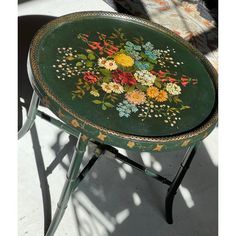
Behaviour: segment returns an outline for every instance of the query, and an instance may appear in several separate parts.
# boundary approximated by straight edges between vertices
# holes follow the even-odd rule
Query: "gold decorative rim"
[[[218,108],[217,110],[218,102],[217,98],[218,90],[218,83],[217,78],[218,76],[216,71],[209,61],[205,58],[203,54],[182,38],[174,33],[168,29],[156,23],[151,22],[140,18],[131,16],[124,14],[117,13],[111,12],[89,11],[87,12],[79,12],[66,15],[62,16],[51,21],[45,25],[37,32],[32,41],[30,47],[29,55],[30,63],[32,74],[34,78],[42,88],[45,94],[49,97],[63,109],[81,122],[107,134],[110,134],[122,138],[130,140],[134,140],[146,142],[171,142],[183,140],[187,138],[191,138],[201,134],[206,131],[210,128],[217,123],[218,115]],[[43,37],[50,29],[54,29],[55,26],[63,22],[67,22],[84,18],[90,18],[95,16],[102,17],[111,17],[126,20],[143,25],[152,29],[160,31],[170,36],[177,41],[190,50],[194,54],[199,58],[206,68],[208,72],[212,77],[213,82],[216,90],[216,99],[214,107],[210,115],[205,123],[201,125],[197,128],[191,131],[181,134],[168,137],[150,137],[127,134],[105,128],[101,126],[95,124],[88,120],[82,118],[72,110],[63,103],[62,103],[58,97],[53,94],[47,85],[42,78],[40,72],[39,66],[37,63],[37,56],[38,48]],[[35,83],[34,81],[31,82]]]

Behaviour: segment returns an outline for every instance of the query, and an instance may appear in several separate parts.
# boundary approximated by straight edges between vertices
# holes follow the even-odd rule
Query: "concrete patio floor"
[[[174,225],[168,225],[164,218],[164,203],[167,187],[122,163],[103,157],[98,160],[88,175],[79,186],[78,190],[73,194],[63,219],[55,235],[60,236],[68,235],[73,236],[131,236],[136,235],[141,236],[145,235],[154,236],[216,236],[218,232],[218,164],[217,160],[218,154],[218,129],[216,128],[204,141],[200,146],[192,165],[181,186],[174,202]],[[18,235],[44,236],[44,214],[50,207],[50,199],[53,214],[65,179],[76,139],[61,131],[40,118],[36,118],[36,125],[18,142]],[[101,0],[93,0],[67,1],[57,0],[55,1],[29,1],[19,5],[19,15],[48,15],[59,16],[73,11],[94,10],[115,11]],[[156,170],[165,177],[172,178],[176,172],[182,159],[184,151],[157,154],[128,152],[120,150],[132,159]],[[27,83],[28,89],[21,92],[28,92],[25,97],[20,95],[20,103],[29,103],[29,98],[32,91]],[[19,110],[20,117],[19,121],[25,120],[27,110]],[[91,151],[88,147],[83,166],[91,156]],[[19,78],[19,87],[26,82],[26,78]],[[49,112],[46,108],[40,107],[40,109]],[[53,9],[54,3],[57,7]]]

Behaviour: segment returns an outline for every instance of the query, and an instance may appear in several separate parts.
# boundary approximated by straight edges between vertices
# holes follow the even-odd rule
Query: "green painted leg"
[[[37,109],[40,100],[39,98],[35,91],[34,90],[32,97],[29,109],[27,116],[27,120],[26,121],[20,130],[19,129],[18,135],[18,139],[22,138],[30,129],[34,123],[36,117]]]
[[[83,136],[80,136],[77,143],[71,163],[66,177],[67,177],[61,194],[60,199],[57,205],[57,209],[54,215],[51,223],[46,234],[46,236],[53,236],[63,216],[69,200],[71,194],[75,188],[76,181],[78,177],[79,173],[79,169],[85,152],[88,141],[87,138],[83,138]]]
[[[173,222],[172,210],[173,206],[174,199],[178,189],[192,161],[195,155],[197,148],[198,144],[196,145],[190,146],[187,150],[185,154],[184,159],[182,162],[180,167],[176,175],[169,188],[168,189],[166,198],[165,203],[166,219],[167,223],[172,224]]]

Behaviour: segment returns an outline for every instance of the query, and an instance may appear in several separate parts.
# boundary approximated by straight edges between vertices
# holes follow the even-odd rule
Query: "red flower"
[[[98,79],[99,78],[90,72],[85,72],[83,78],[85,80],[90,83],[96,83]]]
[[[103,50],[103,48],[100,43],[101,42],[94,42],[96,41],[88,43],[88,46],[93,50],[99,49],[97,50],[101,51]]]
[[[187,77],[181,77],[181,81],[185,82],[189,80]]]
[[[163,83],[169,81],[166,79],[161,79],[161,80]]]
[[[158,73],[157,73],[160,78],[161,78],[165,77],[167,72],[165,72],[161,70],[159,70]]]
[[[181,82],[181,83],[184,87],[187,86],[188,82]]]
[[[158,75],[158,72],[157,72],[153,70],[151,70],[150,73],[154,75]]]
[[[185,77],[181,77],[181,83],[184,87],[187,86],[188,82],[189,84],[189,79]]]
[[[169,82],[173,83],[176,82],[176,79],[169,77],[168,78]]]
[[[132,73],[128,72],[124,72],[124,71],[118,69],[118,70],[112,72],[112,78],[114,82],[122,84],[135,85],[137,82]]]
[[[160,75],[165,75],[167,73],[161,70],[159,70],[158,73]]]
[[[111,44],[107,43],[109,42],[104,41],[104,52],[106,53],[110,56],[117,52],[119,49],[115,46]]]

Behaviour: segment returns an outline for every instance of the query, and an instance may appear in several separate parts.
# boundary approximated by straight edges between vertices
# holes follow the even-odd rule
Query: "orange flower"
[[[166,91],[164,90],[160,90],[156,98],[156,101],[160,102],[164,102],[168,99],[168,95]]]
[[[132,104],[138,105],[142,104],[146,101],[146,97],[144,92],[138,90],[134,90],[134,91],[126,93],[126,98],[128,101],[129,102]]]
[[[159,89],[153,86],[152,86],[148,88],[147,91],[147,95],[152,98],[156,98],[157,97],[159,93]]]

